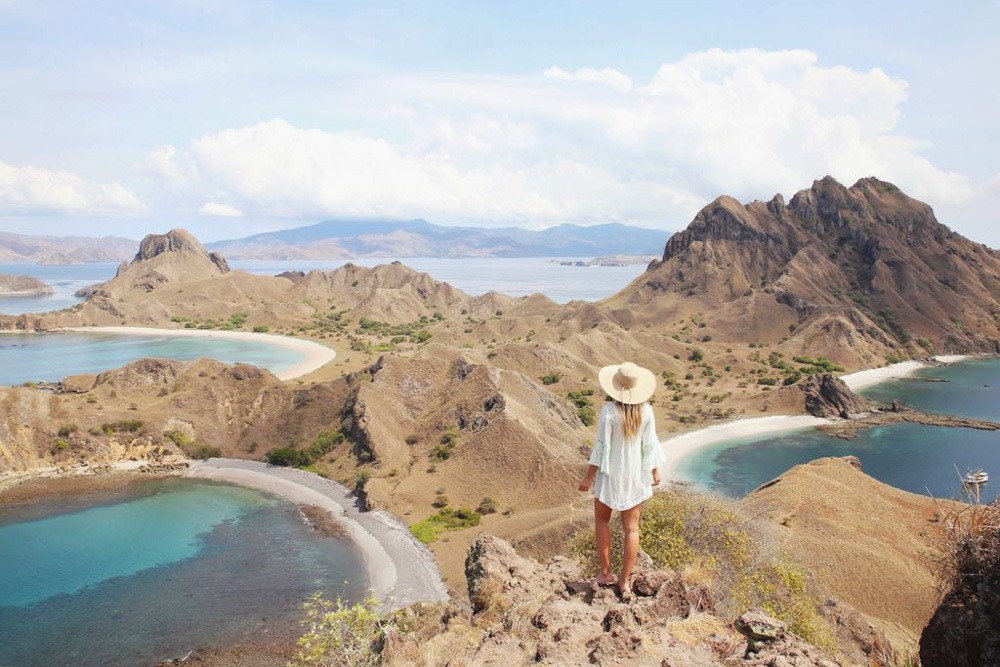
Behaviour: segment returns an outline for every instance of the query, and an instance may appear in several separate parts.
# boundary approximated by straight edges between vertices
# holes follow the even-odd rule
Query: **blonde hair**
[[[639,433],[642,417],[642,410],[643,404],[627,404],[614,400],[614,403],[618,409],[622,424],[624,439],[627,440],[634,438]]]

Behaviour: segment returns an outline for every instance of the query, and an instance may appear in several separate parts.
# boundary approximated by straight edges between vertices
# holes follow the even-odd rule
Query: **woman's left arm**
[[[657,487],[660,483],[659,467],[663,462],[662,446],[657,435],[654,412],[647,403],[646,407],[647,413],[644,422],[642,437],[642,457],[643,469],[651,475],[653,485]]]

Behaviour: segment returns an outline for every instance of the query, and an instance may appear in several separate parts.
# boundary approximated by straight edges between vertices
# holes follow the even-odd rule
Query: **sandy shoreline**
[[[285,381],[300,377],[320,368],[336,358],[336,351],[317,342],[280,335],[237,331],[222,331],[191,329],[174,329],[143,327],[105,327],[69,327],[55,330],[60,331],[107,333],[122,335],[194,337],[202,337],[219,339],[242,340],[264,343],[294,351],[305,356],[304,360],[281,372],[274,374],[280,379]]]
[[[330,511],[336,520],[344,526],[365,560],[371,588],[387,610],[394,610],[419,601],[447,601],[448,593],[432,553],[414,538],[406,525],[399,519],[385,511],[360,511],[355,505],[355,498],[345,486],[311,473],[293,468],[277,467],[254,461],[215,458],[202,462],[194,462],[182,476],[235,483],[277,494],[296,503],[314,505]]]
[[[765,417],[741,419],[711,426],[672,437],[661,441],[665,462],[661,469],[663,479],[682,480],[678,473],[679,463],[698,450],[718,442],[768,434],[775,434],[813,428],[831,421],[807,415],[778,415]],[[839,376],[852,391],[858,391],[888,381],[907,377],[930,364],[918,361],[906,361],[883,367],[864,370]],[[933,358],[936,362],[948,364],[968,359],[969,355],[941,355]]]

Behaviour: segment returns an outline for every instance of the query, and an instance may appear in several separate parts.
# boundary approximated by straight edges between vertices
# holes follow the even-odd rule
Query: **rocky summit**
[[[663,321],[684,310],[682,304],[693,302],[706,309],[706,327],[723,340],[772,340],[788,336],[789,346],[806,343],[844,361],[911,344],[927,351],[972,350],[998,352],[997,320],[1000,315],[1000,253],[961,236],[937,221],[930,206],[907,196],[894,185],[874,178],[861,179],[849,189],[828,176],[794,195],[788,204],[779,194],[768,202],[741,203],[723,195],[700,211],[687,228],[668,239],[662,258],[612,302],[641,312],[643,321]]]

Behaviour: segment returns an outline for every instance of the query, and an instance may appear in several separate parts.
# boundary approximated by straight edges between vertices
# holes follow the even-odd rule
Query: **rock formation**
[[[471,665],[528,664],[568,665],[591,664],[670,665],[680,667],[720,667],[724,665],[830,667],[842,664],[826,653],[785,630],[756,642],[757,651],[744,661],[746,642],[724,618],[714,615],[710,596],[701,585],[688,583],[675,571],[658,569],[641,559],[633,584],[634,601],[622,602],[609,587],[599,586],[581,576],[578,565],[560,556],[545,564],[519,556],[509,543],[487,534],[477,538],[468,551],[465,568],[472,611],[447,611],[437,632],[423,640],[397,631],[390,632],[382,658],[387,665],[456,663]],[[449,654],[433,659],[446,646]]]
[[[868,401],[852,392],[843,381],[828,373],[815,375],[801,382],[797,386],[805,395],[805,409],[811,415],[818,417],[835,417],[848,418],[868,412],[872,409]]]
[[[953,527],[949,544],[951,551],[945,570],[952,584],[920,637],[920,657],[923,667],[974,667],[1000,664],[1000,509],[995,505],[969,507],[946,518]]]
[[[744,205],[730,197],[721,197],[704,208],[686,229],[673,235],[667,242],[662,259],[612,301],[642,311],[644,321],[654,322],[697,307],[705,312],[708,328],[716,338],[734,341],[756,340],[773,341],[788,336],[784,349],[825,354],[846,364],[884,350],[919,346],[913,350],[995,350],[998,333],[996,315],[1000,314],[1000,253],[966,239],[937,222],[930,207],[905,195],[894,185],[866,177],[848,189],[828,176],[795,195],[787,205],[780,194],[770,201]]]
[[[54,289],[42,281],[33,277],[21,275],[4,275],[0,274],[0,297],[29,297],[48,296],[54,293]]]

